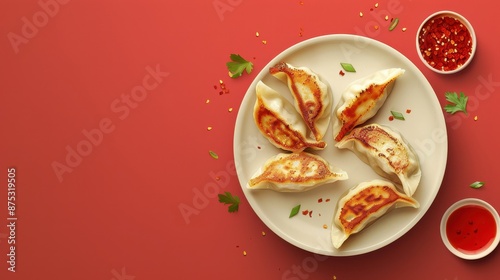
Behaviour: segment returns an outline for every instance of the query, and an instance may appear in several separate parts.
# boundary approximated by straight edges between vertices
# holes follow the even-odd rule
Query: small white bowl
[[[441,237],[444,244],[450,252],[459,257],[463,259],[472,260],[481,258],[486,256],[492,252],[497,246],[500,240],[500,218],[498,212],[488,203],[482,200],[474,198],[467,198],[457,202],[450,206],[444,214],[441,221],[440,230]],[[483,208],[490,212],[494,218],[496,231],[495,238],[494,236],[493,241],[488,244],[484,247],[474,252],[468,252],[455,248],[450,242],[447,232],[447,226],[448,220],[451,214],[458,209],[459,209],[465,206],[478,206]]]
[[[452,11],[440,11],[430,15],[423,21],[418,30],[416,36],[416,46],[417,52],[422,62],[431,70],[437,73],[444,74],[451,74],[460,71],[470,64],[474,56],[477,46],[476,36],[473,28],[469,21],[461,15]],[[427,61],[425,57],[430,57],[425,53],[432,54],[435,52],[446,52],[449,50],[458,51],[459,55],[450,55],[456,57],[465,52],[465,50],[452,48],[455,45],[450,43],[450,41],[439,38],[439,44],[433,44],[432,48],[428,48],[424,50],[421,50],[421,45],[423,42],[421,37],[423,30],[428,24],[432,24],[437,19],[444,18],[442,17],[456,19],[467,29],[470,36],[470,43],[465,46],[471,50],[467,52],[469,57],[463,62],[464,58],[460,58],[459,66],[455,68],[454,66],[455,62],[450,58],[445,60],[440,58],[439,62],[446,66],[440,67],[437,65],[431,65],[431,62]],[[455,39],[460,40],[459,36],[454,38],[454,34],[449,34],[453,37],[448,39]],[[446,67],[451,67],[451,69],[446,69]],[[457,43],[456,47],[460,47]],[[437,62],[432,60],[434,64]]]

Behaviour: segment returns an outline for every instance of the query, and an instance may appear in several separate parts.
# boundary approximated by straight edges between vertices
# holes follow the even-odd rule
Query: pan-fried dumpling
[[[348,191],[346,195],[341,198],[338,202],[334,217],[332,222],[331,239],[334,247],[338,249],[351,235],[359,232],[375,221],[393,208],[408,207],[418,208],[420,205],[416,200],[398,191],[393,183],[386,181],[377,179],[369,182],[362,182]]]
[[[421,177],[421,170],[419,160],[417,155],[407,141],[397,132],[388,127],[375,124],[371,124],[355,128],[339,142],[337,142],[335,146],[342,149],[348,149],[352,151],[364,162],[372,167],[376,173],[394,182],[402,185],[405,194],[412,196],[415,192],[419,184]]]
[[[334,182],[338,180],[344,180],[348,179],[347,173],[339,168],[332,167],[327,161],[320,156],[305,152],[299,153],[281,153],[267,160],[265,163],[248,182],[247,188],[252,189],[269,189],[281,192],[297,192],[306,191],[325,184]]]
[[[391,92],[396,79],[406,71],[400,68],[390,68],[378,71],[366,77],[357,80],[348,85],[342,95],[342,100],[338,104],[336,110],[336,117],[333,126],[333,135],[335,140],[339,141],[351,130],[355,127],[365,122],[369,119],[374,116],[384,103]]]
[[[282,149],[293,152],[299,152],[309,147],[315,149],[322,149],[326,147],[326,142],[322,141],[309,140],[307,137],[307,128],[300,115],[289,101],[276,91],[265,84],[260,80],[256,86],[256,102],[254,108],[254,120],[258,128],[265,137],[275,146]]]
[[[288,87],[294,98],[294,105],[296,109],[301,115],[306,124],[310,130],[313,138],[319,141],[324,137],[330,123],[333,98],[332,94],[329,90],[327,84],[320,80],[320,77],[310,69],[306,67],[296,67],[282,61],[269,69],[270,73],[275,77],[288,84]]]

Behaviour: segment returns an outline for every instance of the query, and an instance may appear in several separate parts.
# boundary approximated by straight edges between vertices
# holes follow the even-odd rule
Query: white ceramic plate
[[[336,256],[358,255],[378,249],[394,241],[406,233],[419,221],[429,208],[438,192],[443,178],[447,159],[447,134],[443,113],[435,93],[427,80],[415,65],[398,51],[378,41],[364,37],[352,35],[326,35],[307,40],[290,47],[271,60],[255,78],[244,97],[237,117],[234,138],[234,150],[235,162],[239,180],[247,200],[255,212],[266,225],[281,238],[298,247],[317,254]],[[292,97],[286,85],[269,74],[268,68],[283,60],[295,66],[309,67],[329,83],[333,93],[335,107],[340,100],[341,93],[348,83],[376,71],[392,67],[400,67],[406,70],[405,74],[398,78],[391,94],[377,114],[368,123],[374,122],[387,125],[400,132],[409,142],[419,155],[423,174],[421,182],[414,196],[420,203],[420,209],[408,208],[395,209],[358,234],[353,235],[338,249],[334,248],[330,240],[331,222],[338,198],[348,189],[361,182],[380,178],[370,167],[359,160],[352,152],[335,148],[331,125],[324,140],[329,144],[325,150],[313,152],[322,156],[333,165],[341,168],[348,172],[350,179],[321,186],[310,191],[299,193],[281,193],[268,190],[247,190],[246,183],[264,162],[281,151],[273,146],[259,131],[254,122],[252,113],[255,100],[255,85],[260,80],[277,90],[292,101]],[[301,203],[301,210],[313,210],[310,216],[301,214],[289,219],[290,209]],[[340,75],[340,62],[352,63],[357,72]],[[406,121],[389,120],[391,110],[401,112],[405,115]],[[411,112],[405,113],[408,108]]]

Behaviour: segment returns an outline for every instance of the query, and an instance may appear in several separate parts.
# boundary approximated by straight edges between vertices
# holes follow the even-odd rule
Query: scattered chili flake
[[[261,146],[257,146],[257,147],[260,151],[261,147]]]
[[[324,199],[320,198],[318,199],[318,203],[320,203],[324,201],[322,200]]]
[[[313,210],[309,211],[309,217],[313,217],[312,216],[313,211],[311,211]]]
[[[419,50],[423,57],[432,68],[444,71],[448,71],[456,69],[460,67],[468,60],[472,53],[472,39],[469,31],[462,22],[455,18],[450,16],[444,16],[440,15],[433,18],[426,22],[418,34]]]
[[[208,126],[207,129],[207,131],[211,131],[213,128],[210,126]]]
[[[299,29],[299,37],[302,37],[303,35],[303,29],[301,26]]]
[[[229,93],[229,89],[227,88],[225,83],[221,80],[219,80],[219,89],[220,87],[219,95],[227,94]],[[230,72],[228,72],[228,74],[231,78],[232,77],[232,73]],[[215,86],[213,87],[217,89],[217,86]]]
[[[217,90],[217,85],[214,85],[214,89]]]
[[[373,8],[370,8],[370,11],[373,11]]]
[[[309,210],[303,210],[302,213],[304,215],[308,215],[309,214]]]
[[[329,202],[331,200],[329,198],[325,200],[325,202]]]
[[[340,69],[339,74],[340,76],[344,76],[346,74],[341,70]]]
[[[395,118],[391,115],[390,117],[389,115],[389,121],[393,121],[394,119]]]
[[[408,114],[412,113],[411,112],[411,109],[407,109],[406,112]]]

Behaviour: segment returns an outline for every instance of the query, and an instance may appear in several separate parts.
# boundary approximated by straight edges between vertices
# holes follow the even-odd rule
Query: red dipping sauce
[[[477,205],[466,205],[457,209],[451,213],[446,224],[446,234],[451,245],[458,250],[465,254],[474,254],[482,251],[488,248],[494,240],[497,233],[497,226],[494,216],[484,207]]]

